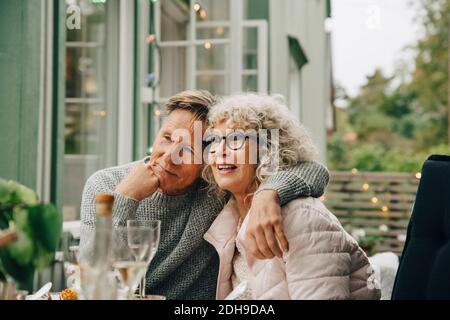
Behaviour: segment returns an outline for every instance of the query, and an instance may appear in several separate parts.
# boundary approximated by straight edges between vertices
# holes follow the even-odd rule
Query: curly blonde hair
[[[285,104],[283,96],[279,95],[268,95],[253,93],[247,93],[229,96],[219,99],[216,104],[212,106],[209,112],[207,122],[209,129],[223,121],[226,121],[227,127],[258,131],[264,129],[268,131],[267,144],[268,150],[278,150],[277,154],[271,153],[267,153],[260,158],[257,164],[255,184],[258,186],[267,179],[271,173],[270,168],[273,161],[272,157],[278,157],[278,170],[282,170],[293,166],[302,161],[310,161],[315,159],[317,155],[317,151],[307,131],[294,116]],[[220,197],[224,196],[225,192],[219,188],[214,179],[210,164],[203,169],[202,177],[208,182],[210,191]],[[278,139],[271,139],[270,130],[278,129]]]

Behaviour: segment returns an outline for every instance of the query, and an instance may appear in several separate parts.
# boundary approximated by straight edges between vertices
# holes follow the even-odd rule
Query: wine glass
[[[118,227],[113,230],[113,261],[112,265],[121,284],[126,299],[132,299],[140,281],[147,269],[147,264],[145,260],[139,259],[142,257],[147,257],[150,249],[150,233],[151,229],[122,227]],[[139,240],[140,245],[129,246],[129,238],[131,242]]]
[[[133,251],[137,261],[144,261],[146,264],[146,270],[147,270],[159,246],[161,220],[127,220],[128,236],[128,245]],[[139,286],[139,298],[144,299],[146,295],[145,289],[146,287],[146,274],[144,273]],[[148,244],[148,250],[145,249]]]

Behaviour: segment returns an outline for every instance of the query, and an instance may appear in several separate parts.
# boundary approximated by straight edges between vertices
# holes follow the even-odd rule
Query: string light
[[[415,175],[415,176],[417,179],[421,179],[421,173],[419,172],[418,171]]]
[[[92,112],[92,115],[98,117],[105,117],[106,115],[106,111],[94,111],[96,112]]]
[[[378,202],[378,198],[376,197],[372,197],[371,200],[371,202],[375,204],[376,203]]]
[[[204,48],[207,49],[211,49],[212,45],[210,42],[206,42],[204,45]]]
[[[207,15],[207,13],[205,9],[203,8],[202,7],[199,11],[200,18],[205,19]]]
[[[218,35],[222,35],[224,33],[225,29],[222,27],[218,27],[217,29],[216,27],[216,32]]]
[[[153,34],[149,34],[151,35],[148,35],[146,39],[147,43],[151,43],[155,41],[156,40],[156,36]]]
[[[158,117],[161,115],[161,111],[158,109],[157,108],[154,112],[154,115]]]
[[[148,82],[150,82],[154,81],[155,78],[153,73],[149,73],[151,74],[148,74],[146,78]]]
[[[359,171],[355,168],[353,168],[351,171],[352,174],[355,174]]]
[[[197,13],[201,8],[201,5],[197,2],[194,4],[194,9]]]
[[[363,190],[366,191],[370,188],[369,184],[368,183],[364,183],[362,187]]]

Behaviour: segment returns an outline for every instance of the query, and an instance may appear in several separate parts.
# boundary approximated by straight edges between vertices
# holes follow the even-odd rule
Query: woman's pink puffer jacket
[[[224,299],[232,290],[231,277],[233,270],[232,261],[235,249],[235,241],[239,241],[251,273],[250,283],[254,299],[380,299],[380,293],[374,280],[375,278],[366,255],[355,240],[345,231],[336,217],[318,199],[309,197],[294,200],[283,206],[282,211],[284,231],[289,242],[289,251],[280,258],[275,258],[268,260],[258,260],[249,253],[245,235],[249,217],[245,217],[238,235],[236,230],[239,216],[234,199],[230,200],[218,216],[204,237],[209,242],[216,248],[220,258],[220,265],[217,289],[217,299]]]

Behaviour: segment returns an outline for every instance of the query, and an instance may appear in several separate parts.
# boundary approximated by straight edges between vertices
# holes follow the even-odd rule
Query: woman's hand
[[[272,259],[274,256],[281,257],[283,252],[287,252],[289,249],[288,242],[284,233],[282,216],[281,215],[281,209],[277,192],[273,190],[263,190],[254,195],[249,213],[249,223],[247,227],[247,239],[250,245],[249,248],[252,255],[259,259]]]

